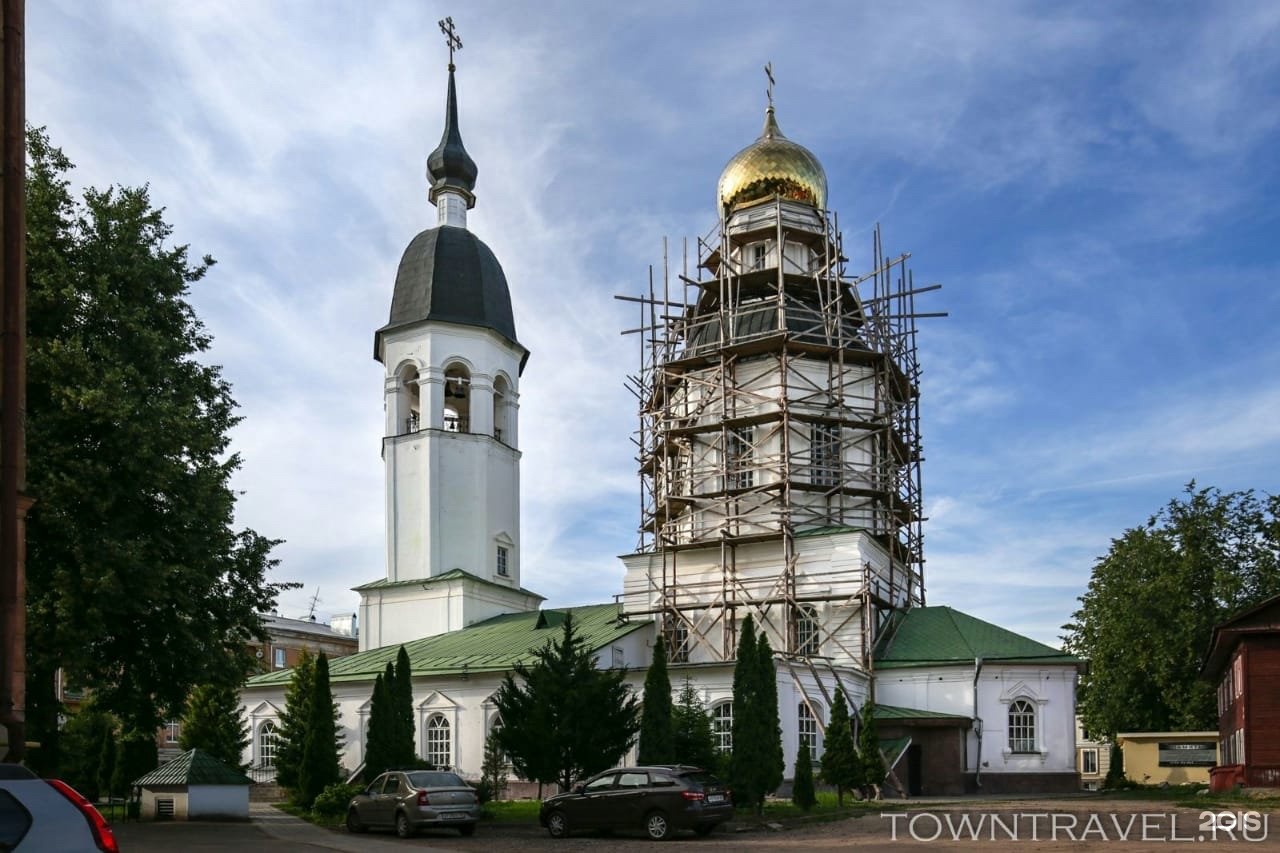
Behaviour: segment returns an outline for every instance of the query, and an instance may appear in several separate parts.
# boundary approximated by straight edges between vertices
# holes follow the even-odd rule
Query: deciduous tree
[[[1090,662],[1081,680],[1077,707],[1087,730],[1110,737],[1121,731],[1203,730],[1216,727],[1215,686],[1199,678],[1200,663],[1215,625],[1237,611],[1280,591],[1280,496],[1257,497],[1251,490],[1225,493],[1213,488],[1198,489],[1193,482],[1142,526],[1126,530],[1094,566],[1090,582],[1071,623],[1065,626],[1065,648]]]
[[[634,743],[639,726],[639,703],[625,682],[625,670],[603,670],[596,667],[594,655],[577,632],[571,613],[565,615],[559,640],[550,640],[536,652],[533,665],[518,664],[505,678],[494,699],[503,722],[497,739],[520,775],[544,783],[557,783],[566,791],[577,780],[614,766]]]
[[[182,707],[195,684],[238,685],[255,664],[247,643],[265,638],[259,614],[271,610],[283,585],[267,581],[275,541],[234,526],[235,492],[230,484],[241,458],[229,450],[230,430],[238,421],[230,386],[217,367],[202,362],[212,340],[188,300],[190,290],[213,266],[209,256],[193,262],[187,247],[171,243],[172,230],[144,188],[87,189],[79,199],[69,189],[70,162],[41,129],[28,132],[27,209],[28,386],[26,420],[29,492],[37,498],[27,522],[27,635],[31,736],[50,744],[56,737],[56,708],[50,686],[59,667],[129,729],[153,732],[168,714]]]
[[[673,708],[664,641],[660,635],[655,642],[651,664],[646,674],[643,691],[638,750],[638,762],[645,765],[675,763],[685,759],[675,753],[673,734]]]
[[[249,741],[248,730],[236,689],[219,685],[201,685],[194,690],[189,700],[186,713],[182,719],[179,745],[183,751],[198,748],[217,758],[231,768],[242,769],[246,767],[243,756]]]

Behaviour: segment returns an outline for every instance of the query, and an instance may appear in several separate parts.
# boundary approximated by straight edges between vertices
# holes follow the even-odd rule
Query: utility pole
[[[26,754],[25,516],[32,501],[26,496],[25,433],[26,377],[25,212],[25,147],[24,0],[0,0],[0,203],[0,353],[3,363],[0,372],[0,643],[0,727],[7,738],[6,762],[22,762]]]

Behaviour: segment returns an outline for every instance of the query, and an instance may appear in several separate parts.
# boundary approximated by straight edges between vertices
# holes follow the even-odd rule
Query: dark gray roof
[[[375,333],[375,358],[381,359],[380,342],[382,332],[427,320],[448,322],[492,329],[518,347],[509,290],[503,270],[490,248],[465,228],[445,225],[423,231],[411,241],[400,262],[395,284],[389,322]]]
[[[440,143],[427,159],[428,174],[432,181],[431,200],[434,202],[439,191],[446,187],[462,189],[470,202],[478,174],[477,166],[465,149],[458,126],[457,109],[454,78],[454,67],[450,64],[446,104],[446,122]]]

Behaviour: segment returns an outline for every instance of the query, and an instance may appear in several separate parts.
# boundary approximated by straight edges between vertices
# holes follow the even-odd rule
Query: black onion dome
[[[439,192],[445,188],[454,188],[462,190],[468,198],[469,205],[474,203],[472,196],[478,173],[477,166],[464,147],[458,126],[457,107],[453,66],[449,72],[446,108],[446,122],[440,143],[429,156],[427,162],[427,172],[432,182],[430,197],[434,203]]]
[[[396,278],[389,320],[375,335],[375,357],[381,359],[380,340],[383,333],[396,328],[425,321],[440,321],[491,329],[518,347],[508,285],[502,267],[489,247],[467,229],[451,226],[441,226],[423,231],[410,242],[400,262]]]

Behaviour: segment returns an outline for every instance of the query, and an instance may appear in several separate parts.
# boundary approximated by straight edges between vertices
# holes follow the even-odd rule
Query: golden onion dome
[[[720,178],[718,188],[719,203],[730,208],[771,197],[776,194],[786,198],[806,202],[820,209],[825,208],[827,192],[826,176],[821,164],[809,150],[785,137],[780,130],[771,104],[767,110],[762,134],[755,142],[740,151],[729,161]]]

